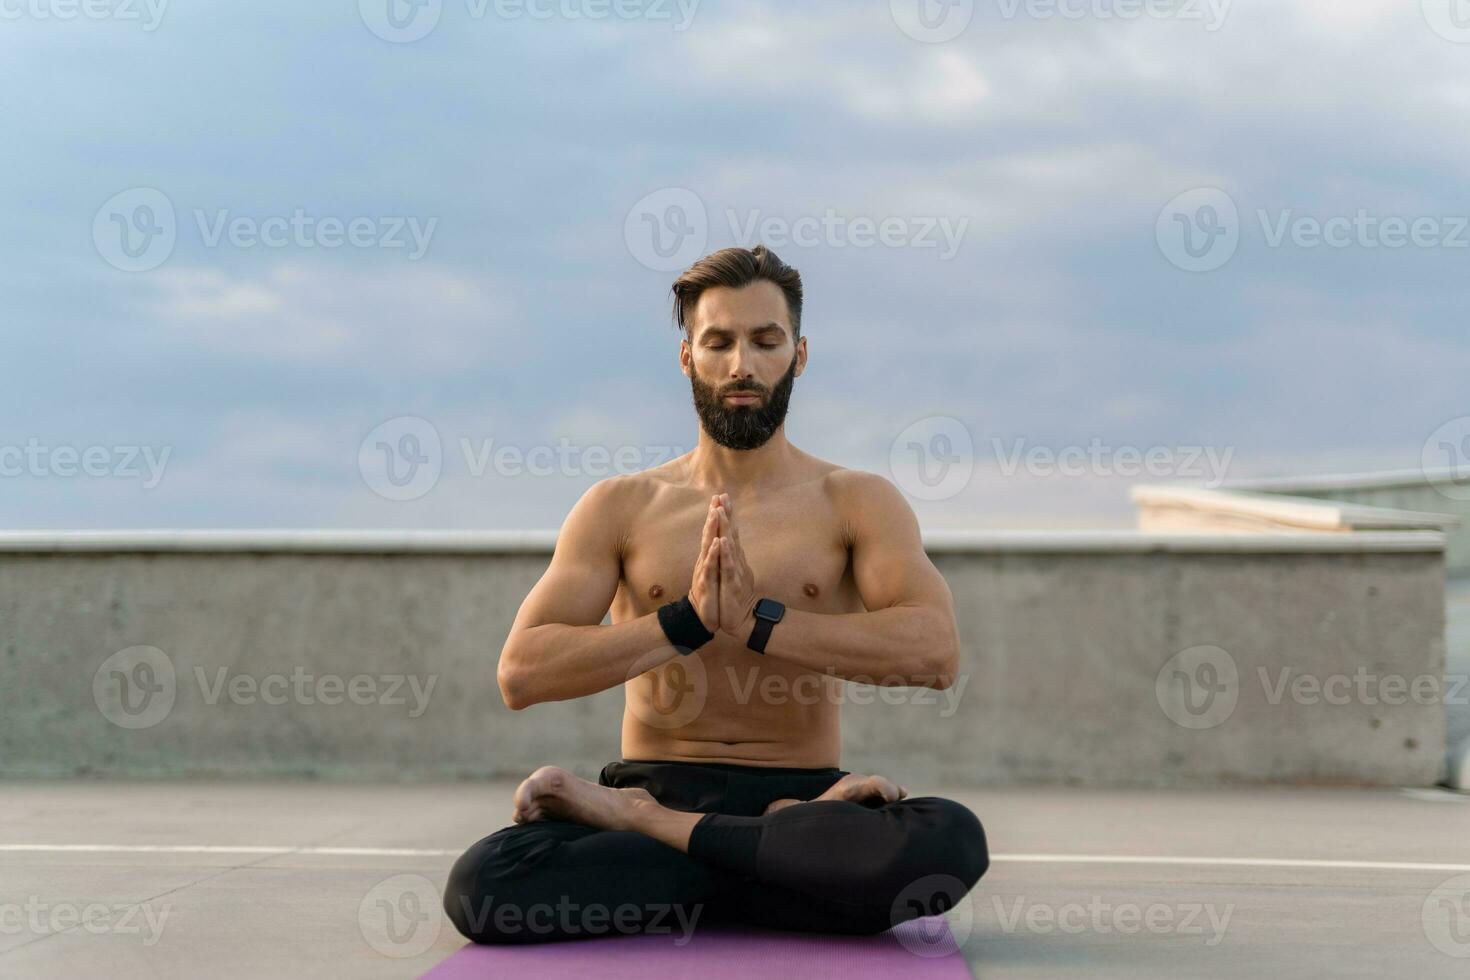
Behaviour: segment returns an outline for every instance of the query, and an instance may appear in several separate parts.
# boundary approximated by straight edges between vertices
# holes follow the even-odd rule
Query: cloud
[[[278,264],[260,273],[234,273],[215,268],[164,268],[148,279],[156,291],[145,307],[170,332],[175,343],[245,357],[340,368],[374,364],[417,370],[453,371],[515,343],[509,303],[491,281],[425,265],[382,269],[344,268],[298,261]]]

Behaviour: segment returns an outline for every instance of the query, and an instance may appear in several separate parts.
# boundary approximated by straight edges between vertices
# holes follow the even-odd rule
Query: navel
[[[648,594],[650,598],[657,598],[662,596],[664,589],[661,584],[655,583],[648,590]]]
[[[809,597],[816,597],[820,591],[818,586],[814,583],[808,583],[804,584],[803,591]]]

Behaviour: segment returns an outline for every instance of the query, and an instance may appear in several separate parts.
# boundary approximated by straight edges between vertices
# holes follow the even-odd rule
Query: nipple
[[[649,598],[657,598],[663,595],[664,590],[662,585],[655,583],[649,588],[648,592]]]
[[[813,583],[806,583],[803,588],[804,593],[809,597],[814,597],[818,595],[819,589],[817,585]]]

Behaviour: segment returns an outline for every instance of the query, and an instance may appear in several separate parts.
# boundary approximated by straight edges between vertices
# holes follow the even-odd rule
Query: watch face
[[[759,618],[774,620],[779,620],[784,613],[784,605],[774,600],[767,598],[762,598],[758,602],[753,613]]]

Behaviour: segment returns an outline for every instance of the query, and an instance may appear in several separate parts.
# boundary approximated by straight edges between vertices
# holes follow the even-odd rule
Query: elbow
[[[936,690],[948,690],[954,686],[958,672],[958,664],[956,659],[937,664],[928,674],[929,683],[925,685]]]
[[[519,664],[508,645],[502,652],[497,668],[497,680],[503,701],[509,709],[518,711],[536,702],[530,694],[526,671]]]

